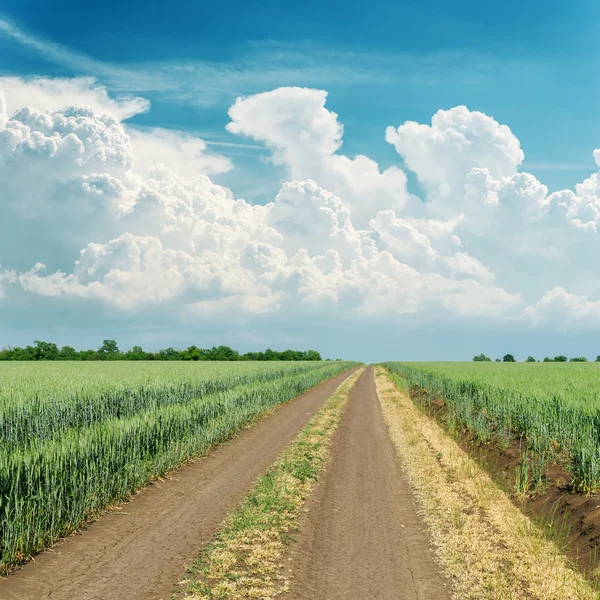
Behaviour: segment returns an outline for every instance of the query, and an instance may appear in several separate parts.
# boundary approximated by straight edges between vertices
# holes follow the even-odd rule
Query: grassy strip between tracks
[[[253,486],[245,500],[225,519],[212,544],[205,548],[189,570],[188,577],[179,584],[188,588],[186,598],[197,600],[219,599],[236,600],[254,598],[267,599],[285,591],[289,585],[287,578],[281,574],[281,560],[286,544],[297,530],[302,508],[329,456],[332,437],[339,423],[343,408],[356,381],[364,369],[360,369],[344,381],[269,469]]]
[[[461,449],[436,422],[417,408],[403,387],[403,380],[397,375],[389,375],[378,367],[376,379],[377,389],[386,421],[401,464],[408,478],[431,534],[437,556],[446,574],[453,582],[453,599],[488,600],[546,600],[597,599],[598,595],[582,575],[571,568],[563,554],[510,500],[482,468]]]

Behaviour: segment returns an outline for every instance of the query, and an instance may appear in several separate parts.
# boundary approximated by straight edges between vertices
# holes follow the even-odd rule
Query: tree
[[[97,351],[91,349],[87,350],[83,350],[79,352],[79,360],[86,361],[91,361],[98,360],[102,357],[101,356]]]
[[[37,340],[33,343],[35,344],[35,348],[34,352],[35,356],[35,360],[56,360],[59,354],[59,350],[56,344]]]
[[[511,354],[506,354],[503,358],[503,362],[516,362],[516,361],[513,355]]]
[[[264,361],[322,361],[321,355],[315,350],[292,350],[276,351],[269,348],[263,352],[251,352],[241,355],[238,351],[226,346],[213,347],[209,349],[203,349],[193,345],[182,351],[171,348],[163,349],[155,353],[146,351],[140,346],[134,346],[125,352],[121,352],[115,340],[108,339],[96,350],[84,350],[78,351],[71,346],[64,346],[59,350],[56,344],[37,340],[31,345],[24,347],[6,347],[0,348],[0,361],[74,360],[86,361],[103,360],[162,360],[229,361],[249,360]]]
[[[491,359],[484,354],[482,352],[481,354],[474,357],[473,358],[472,360],[476,362],[491,362]]]
[[[157,353],[156,358],[159,360],[182,360],[182,353],[177,351],[171,347],[164,349],[162,349]]]
[[[134,346],[123,355],[124,360],[134,360],[138,361],[143,360],[154,360],[154,354],[145,352],[141,346],[137,345]]]
[[[496,362],[501,362],[501,359],[500,358],[496,358],[495,361]]]
[[[554,362],[553,359],[550,358],[546,356],[543,360],[543,362]]]
[[[98,353],[101,358],[109,359],[113,359],[117,358],[120,353],[116,340],[108,339],[108,340],[104,340],[102,346],[99,348]]]
[[[567,357],[563,355],[559,355],[554,357],[554,362],[567,362]]]
[[[80,354],[73,347],[66,345],[61,348],[58,358],[58,360],[78,360]]]
[[[182,351],[182,356],[183,360],[191,360],[196,361],[200,360],[201,354],[200,349],[194,345],[188,347],[183,353]]]
[[[600,355],[598,355],[595,362],[600,362]]]
[[[536,359],[533,357],[532,356],[528,356],[528,357],[525,362],[536,362]]]
[[[570,362],[588,362],[588,359],[585,357],[574,357],[570,359]]]
[[[304,360],[313,361],[320,361],[322,360],[321,356],[319,352],[315,350],[308,350],[306,354],[306,359]]]

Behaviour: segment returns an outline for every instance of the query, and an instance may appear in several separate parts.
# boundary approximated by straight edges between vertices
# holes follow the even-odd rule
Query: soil
[[[5,600],[137,600],[164,600],[169,598],[175,583],[184,577],[185,569],[212,538],[223,518],[246,494],[253,481],[268,468],[280,452],[302,428],[323,403],[352,371],[349,371],[319,385],[298,398],[282,406],[206,456],[184,466],[166,479],[148,486],[127,503],[107,513],[83,531],[60,542],[0,581],[0,599]]]
[[[521,462],[523,442],[515,439],[506,447],[501,447],[496,443],[480,443],[468,431],[461,431],[456,441],[478,462],[512,499],[513,503],[527,515],[552,533],[564,547],[560,548],[583,573],[592,574],[600,559],[600,496],[576,492],[571,485],[572,476],[559,464],[555,463],[548,466],[544,491],[533,491],[525,498],[514,494],[515,471]],[[428,407],[429,414],[444,427],[447,410],[444,399],[437,398],[418,405]],[[416,388],[410,390],[413,398],[424,397],[423,392]],[[558,529],[559,535],[554,534]]]
[[[306,504],[307,512],[302,516],[298,542],[292,546],[284,561],[290,570],[291,588],[282,598],[298,600],[353,600],[357,598],[387,600],[442,600],[450,598],[450,586],[443,578],[433,556],[427,532],[419,516],[408,484],[399,466],[382,414],[375,386],[373,367],[369,367],[359,379],[352,391],[333,441],[331,462]]]

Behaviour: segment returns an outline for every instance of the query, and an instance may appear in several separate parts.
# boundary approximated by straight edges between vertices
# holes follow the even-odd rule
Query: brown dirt
[[[449,588],[443,580],[430,548],[427,533],[418,514],[407,482],[397,462],[394,449],[388,435],[375,388],[373,367],[369,367],[359,379],[352,391],[333,442],[331,462],[307,503],[308,511],[301,520],[299,541],[292,548],[285,561],[291,568],[291,589],[282,598],[298,600],[345,600],[364,599],[443,600],[450,597]]]
[[[5,600],[136,600],[163,600],[169,597],[175,583],[183,577],[186,566],[197,556],[199,549],[211,540],[218,526],[231,508],[243,498],[255,478],[267,469],[276,457],[348,375],[350,371],[323,383],[296,399],[282,406],[239,435],[202,458],[188,464],[175,472],[167,479],[149,486],[118,510],[110,511],[84,531],[60,542],[0,581],[0,599]]]
[[[456,440],[464,450],[468,452],[509,495],[514,503],[528,516],[549,530],[557,541],[565,544],[563,551],[580,570],[589,574],[597,567],[600,560],[600,496],[590,495],[575,492],[570,484],[572,477],[561,465],[554,463],[547,468],[546,488],[543,492],[535,491],[525,498],[513,495],[516,469],[521,463],[523,442],[515,439],[505,448],[495,443],[480,443],[467,431],[461,431]],[[445,401],[440,397],[417,404],[426,407],[430,415],[444,427],[447,410]],[[427,397],[419,388],[412,388],[411,397],[421,400]],[[561,532],[558,536],[554,533],[557,529]]]

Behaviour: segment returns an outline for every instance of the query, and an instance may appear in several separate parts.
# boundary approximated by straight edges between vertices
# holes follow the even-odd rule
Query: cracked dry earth
[[[290,591],[280,597],[288,600],[375,600],[444,600],[450,598],[450,587],[444,580],[434,559],[427,533],[417,512],[409,486],[398,464],[382,414],[375,386],[373,367],[368,367],[353,389],[333,442],[331,462],[307,503],[308,512],[301,519],[299,539],[283,562],[291,580]]]

